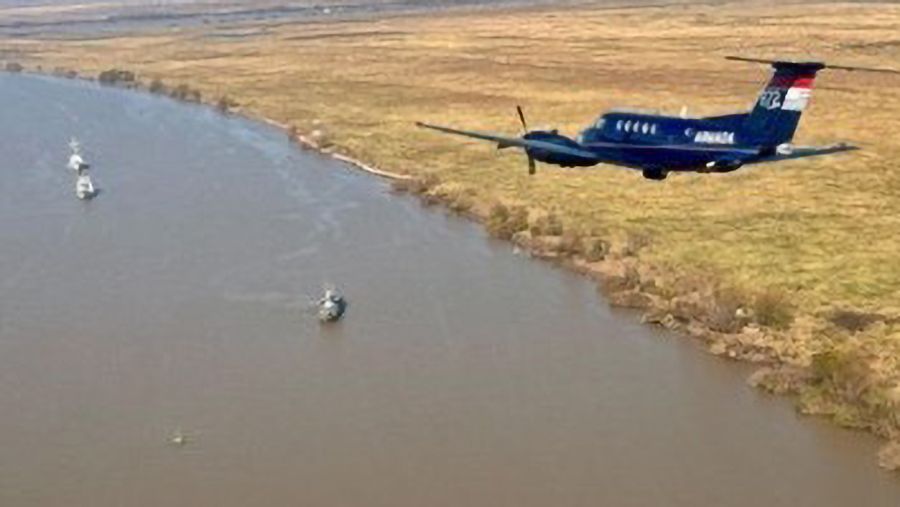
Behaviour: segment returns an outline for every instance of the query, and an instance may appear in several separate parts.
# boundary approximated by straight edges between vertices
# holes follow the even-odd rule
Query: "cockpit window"
[[[604,118],[599,118],[595,124],[595,128],[598,129],[603,129],[604,126],[606,121]]]

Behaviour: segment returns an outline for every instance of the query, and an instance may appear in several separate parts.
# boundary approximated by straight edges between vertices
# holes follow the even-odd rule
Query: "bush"
[[[845,401],[854,402],[861,401],[864,394],[877,384],[877,376],[869,359],[857,345],[851,343],[812,355],[811,368],[814,383],[824,384],[840,395]]]
[[[557,250],[560,255],[573,256],[580,254],[584,251],[583,239],[579,234],[573,231],[565,231],[561,237],[558,245]]]
[[[785,293],[774,289],[770,289],[758,294],[757,294],[753,301],[752,309],[754,315],[755,321],[761,325],[783,330],[791,325],[794,319],[794,306]]]
[[[166,94],[167,90],[166,86],[160,79],[156,78],[157,79],[153,79],[149,86],[148,90],[152,93],[159,94]]]
[[[98,80],[101,84],[108,85],[131,85],[135,83],[136,77],[134,73],[130,71],[115,68],[102,71],[98,76]]]
[[[706,317],[707,324],[712,330],[723,333],[735,333],[741,330],[747,323],[747,319],[739,316],[739,312],[744,306],[746,300],[746,296],[737,290],[728,288],[718,288],[713,294],[711,307],[709,313]],[[695,315],[694,318],[700,317]]]
[[[884,320],[885,316],[874,313],[868,313],[842,309],[833,311],[828,315],[828,319],[831,323],[848,331],[853,332],[861,331],[878,321]]]
[[[486,225],[488,232],[493,236],[500,239],[511,239],[513,235],[528,228],[528,215],[527,211],[524,207],[518,206],[510,208],[501,203],[496,203],[490,210]]]
[[[475,203],[475,193],[470,189],[462,188],[458,188],[451,191],[445,196],[448,202],[450,209],[458,213],[466,213],[474,207]]]
[[[900,441],[893,441],[882,448],[879,452],[879,465],[888,470],[892,471],[896,471],[900,470]]]
[[[237,106],[237,103],[230,98],[226,94],[225,96],[220,97],[216,104],[216,109],[223,113],[228,113],[232,108]]]
[[[20,64],[16,62],[7,62],[5,66],[5,70],[8,72],[13,73],[19,73],[23,71],[24,67]]]
[[[588,242],[584,250],[584,258],[589,262],[598,262],[604,260],[610,251],[610,245],[606,240],[595,238]]]
[[[169,95],[174,99],[187,102],[200,102],[202,99],[202,95],[200,91],[192,88],[185,84],[180,84],[171,90]]]
[[[562,223],[556,214],[551,212],[546,215],[541,216],[536,219],[530,228],[531,235],[535,237],[542,236],[561,236],[563,233],[563,227]]]
[[[408,181],[408,190],[412,193],[421,195],[429,192],[434,188],[440,185],[441,181],[437,174],[429,173],[424,175],[416,177]]]
[[[622,252],[624,256],[629,257],[637,256],[640,251],[648,247],[652,242],[651,238],[648,234],[639,232],[628,232],[623,250]]]

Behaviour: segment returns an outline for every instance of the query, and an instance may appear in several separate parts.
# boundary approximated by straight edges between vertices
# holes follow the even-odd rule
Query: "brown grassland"
[[[614,303],[644,309],[646,319],[701,338],[715,354],[761,363],[753,382],[771,390],[794,394],[802,411],[827,415],[843,425],[871,430],[893,441],[881,454],[884,466],[900,466],[900,163],[900,76],[824,71],[796,139],[798,145],[851,141],[864,149],[853,153],[750,167],[725,175],[672,175],[664,182],[645,181],[635,172],[609,168],[581,171],[540,167],[537,176],[528,177],[524,157],[414,128],[417,119],[481,130],[517,132],[516,104],[523,104],[533,126],[550,123],[571,136],[607,108],[627,105],[676,112],[686,103],[692,115],[716,114],[748,108],[768,75],[768,68],[725,62],[724,54],[819,60],[878,67],[900,67],[900,4],[745,5],[739,4],[635,9],[559,8],[396,17],[370,22],[348,21],[193,28],[90,38],[0,40],[0,57],[33,67],[70,68],[89,76],[114,67],[134,71],[144,86],[157,79],[157,91],[183,83],[200,90],[206,101],[290,125],[326,148],[414,178],[397,185],[484,220],[491,233],[528,245],[535,254],[558,258],[599,278]]]

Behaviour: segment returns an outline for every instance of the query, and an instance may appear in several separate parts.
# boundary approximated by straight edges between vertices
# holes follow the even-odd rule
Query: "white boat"
[[[96,195],[96,191],[89,176],[86,172],[81,171],[76,181],[75,193],[78,198],[82,200],[90,200]]]
[[[334,322],[340,319],[343,315],[347,307],[347,303],[343,296],[338,293],[334,290],[327,290],[324,296],[318,301],[318,316],[320,321],[325,322]]]
[[[74,138],[69,141],[69,146],[72,151],[67,166],[70,169],[79,173],[83,172],[89,168],[89,164],[87,164],[81,155],[80,150],[80,143]]]

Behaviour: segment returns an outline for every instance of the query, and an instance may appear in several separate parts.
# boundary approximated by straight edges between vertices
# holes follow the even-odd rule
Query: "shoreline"
[[[789,396],[802,414],[824,416],[842,426],[866,430],[886,440],[879,455],[879,465],[890,470],[900,470],[900,422],[890,410],[882,412],[864,403],[854,404],[842,399],[839,391],[831,392],[832,386],[825,386],[815,363],[804,364],[799,352],[786,350],[791,344],[787,331],[756,323],[750,301],[733,294],[722,296],[708,286],[669,293],[670,288],[656,283],[665,276],[660,267],[639,258],[639,253],[653,239],[636,237],[617,242],[600,239],[589,250],[576,245],[582,238],[567,238],[564,233],[551,234],[552,224],[539,231],[527,226],[532,222],[528,210],[513,204],[496,202],[490,208],[459,205],[460,196],[444,186],[437,175],[414,176],[381,169],[364,161],[341,153],[340,142],[323,146],[312,132],[300,132],[294,127],[243,108],[218,107],[214,101],[171,99],[210,107],[225,115],[236,115],[280,129],[302,149],[311,150],[369,174],[392,181],[394,190],[418,196],[425,205],[440,204],[447,210],[481,223],[493,237],[509,241],[533,257],[551,262],[595,280],[609,305],[641,311],[641,323],[662,327],[685,337],[699,340],[710,353],[720,357],[752,363],[759,367],[747,380],[750,385],[776,394]],[[151,84],[138,79],[126,86],[105,84],[87,76],[76,76],[80,80],[102,86],[161,96],[151,90]],[[27,73],[57,79],[67,78],[42,71]],[[689,279],[703,274],[679,273]],[[731,299],[724,309],[719,299]]]
[[[327,149],[322,147],[311,137],[298,132],[293,132],[289,125],[264,117],[258,117],[253,114],[246,114],[238,109],[230,114],[238,114],[245,118],[259,121],[266,124],[280,129],[302,148],[308,150],[312,150],[344,163],[356,169],[372,175],[394,181],[399,180],[411,180],[411,176],[379,169],[355,158],[344,155]]]

